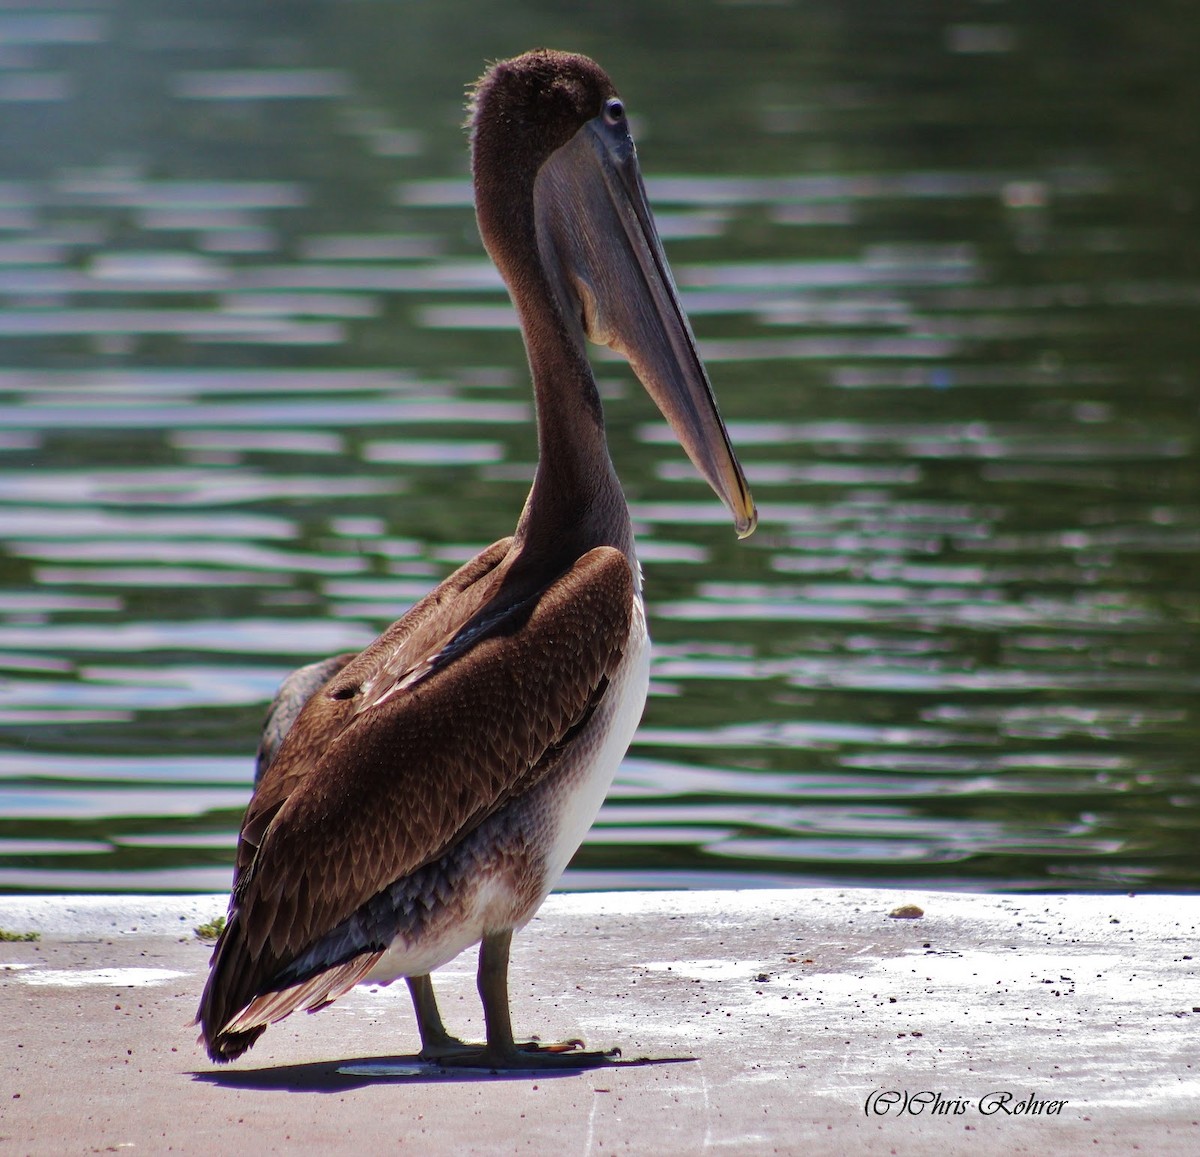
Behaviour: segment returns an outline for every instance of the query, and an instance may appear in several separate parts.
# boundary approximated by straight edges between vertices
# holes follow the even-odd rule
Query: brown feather
[[[383,889],[436,859],[510,799],[531,789],[555,762],[556,748],[592,709],[619,663],[632,618],[633,578],[623,553],[609,546],[592,549],[541,590],[522,571],[520,552],[500,542],[447,580],[309,700],[291,728],[250,805],[242,831],[229,922],[216,949],[199,1016],[214,1057],[228,1060],[255,1028],[311,1001],[323,1004],[354,984],[373,965],[362,956],[274,993],[273,982],[293,959]],[[462,630],[485,622],[466,647],[442,664],[435,659]],[[425,673],[393,694],[390,689],[419,667]],[[360,688],[371,690],[366,707],[359,709]]]

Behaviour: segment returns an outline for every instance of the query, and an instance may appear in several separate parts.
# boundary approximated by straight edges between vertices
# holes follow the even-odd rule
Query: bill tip
[[[756,507],[751,505],[747,514],[738,516],[735,520],[735,530],[739,540],[747,538],[754,533],[758,523],[758,513]]]

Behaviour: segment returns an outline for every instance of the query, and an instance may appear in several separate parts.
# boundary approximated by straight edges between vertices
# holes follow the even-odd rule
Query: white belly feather
[[[603,705],[579,739],[569,758],[585,765],[577,783],[571,785],[558,818],[558,831],[547,860],[547,882],[543,896],[553,888],[592,825],[639,724],[648,692],[650,661],[650,641],[646,625],[644,607],[640,594],[635,594],[629,641]]]

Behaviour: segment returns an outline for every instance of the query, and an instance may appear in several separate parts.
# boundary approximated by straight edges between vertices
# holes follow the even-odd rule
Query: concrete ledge
[[[38,943],[0,942],[0,1153],[58,1154],[126,1147],[139,1151],[208,1154],[246,1148],[266,1154],[304,1147],[355,1153],[748,1153],[1127,1154],[1137,1146],[1161,1154],[1200,1153],[1200,898],[1177,896],[1014,896],[843,889],[775,891],[577,894],[553,897],[513,945],[512,1000],[516,1030],[546,1038],[583,1035],[591,1046],[620,1045],[626,1063],[576,1074],[471,1074],[409,1064],[405,1075],[344,1074],[346,1062],[410,1057],[418,1042],[405,988],[360,989],[316,1016],[295,1016],[272,1028],[242,1062],[218,1069],[207,1063],[189,1027],[210,951],[191,930],[225,910],[223,897],[0,897],[0,930],[41,933]],[[470,953],[434,977],[449,1027],[466,1037],[483,1033]],[[888,915],[906,903],[924,911],[910,919]]]

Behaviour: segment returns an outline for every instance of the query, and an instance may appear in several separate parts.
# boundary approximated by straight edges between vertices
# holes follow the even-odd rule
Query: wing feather
[[[311,698],[293,724],[250,805],[242,832],[229,919],[214,957],[199,1016],[214,1059],[231,1059],[250,1045],[264,1024],[304,1004],[327,1002],[380,946],[324,971],[331,985],[308,975],[286,985],[287,997],[272,985],[290,962],[385,888],[441,856],[505,802],[531,789],[554,762],[554,750],[595,706],[618,665],[630,630],[634,586],[629,564],[621,552],[605,546],[586,553],[547,586],[529,589],[504,570],[498,543],[440,587]],[[463,629],[473,632],[468,646],[451,645]]]

